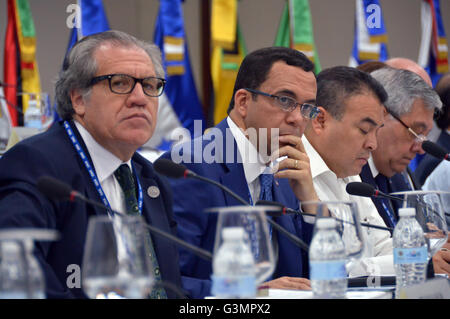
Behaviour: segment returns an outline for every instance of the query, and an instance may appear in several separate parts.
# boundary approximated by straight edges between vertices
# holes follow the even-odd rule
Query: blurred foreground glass
[[[83,259],[82,276],[82,284],[84,292],[91,298],[104,299],[116,299],[120,298],[141,299],[147,298],[151,292],[154,281],[149,247],[146,237],[148,233],[144,226],[141,216],[92,216],[89,222]]]
[[[240,227],[244,229],[245,233],[245,239],[250,247],[253,255],[256,269],[256,284],[258,285],[265,281],[273,272],[275,268],[275,262],[273,249],[265,212],[265,210],[273,210],[273,207],[257,206],[232,206],[228,207],[222,207],[209,209],[208,212],[219,212],[218,218],[214,248],[214,255],[216,255],[224,240],[222,236],[224,228],[235,227]]]
[[[362,256],[366,244],[363,236],[358,208],[356,202],[344,201],[309,201],[301,203],[304,211],[316,214],[316,224],[318,218],[326,217],[330,216],[336,219],[337,230],[344,243],[346,256],[346,265],[347,273],[349,273],[354,263],[358,261]],[[314,226],[314,235],[317,230]]]
[[[448,229],[445,217],[443,202],[443,196],[449,195],[449,192],[439,191],[406,191],[393,193],[390,195],[396,195],[403,199],[402,207],[411,207],[416,209],[416,218],[423,230],[428,250],[428,258],[431,258],[442,246],[447,241],[448,235]]]
[[[5,229],[0,232],[0,299],[43,299],[46,297],[45,292],[45,279],[41,267],[33,253],[34,241],[49,241],[58,239],[58,233],[53,230],[16,228],[18,229]]]

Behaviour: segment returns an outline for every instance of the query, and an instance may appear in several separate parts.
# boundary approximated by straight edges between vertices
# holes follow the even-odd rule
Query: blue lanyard
[[[74,147],[84,164],[99,195],[101,199],[103,204],[107,207],[110,213],[113,212],[111,207],[102,188],[97,176],[88,158],[84,152],[73,131],[67,121],[64,121],[64,126],[67,133]],[[142,214],[143,200],[143,195],[142,188],[135,172],[134,166],[132,164],[133,173],[136,178],[138,187],[138,206],[140,214]]]
[[[392,227],[395,227],[396,225],[395,219],[390,209],[389,210],[389,206],[388,208],[385,203],[385,198],[384,200],[383,198],[381,202],[384,209],[385,210],[392,225]]]

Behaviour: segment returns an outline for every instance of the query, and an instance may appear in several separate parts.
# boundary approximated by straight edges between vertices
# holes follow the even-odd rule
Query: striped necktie
[[[273,179],[273,175],[271,174],[262,174],[258,177],[260,178],[260,182],[261,188],[259,200],[273,201],[272,190]]]
[[[121,187],[125,197],[126,211],[128,215],[139,215],[139,210],[138,203],[136,195],[136,191],[135,182],[133,176],[129,167],[127,164],[123,164],[113,173],[119,183]],[[147,232],[147,239],[150,249],[150,257],[152,264],[154,273],[155,283],[161,283],[161,276],[158,263],[151,238],[149,233]],[[162,287],[154,287],[150,295],[150,299],[167,299],[167,295],[165,291]]]

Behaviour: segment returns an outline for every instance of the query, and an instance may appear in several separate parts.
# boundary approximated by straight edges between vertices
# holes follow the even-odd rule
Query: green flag
[[[320,63],[316,48],[315,48],[311,14],[308,0],[287,0],[287,2],[282,15],[274,45],[279,46],[290,47],[298,50],[304,53],[315,65],[315,74],[319,73],[321,69]]]

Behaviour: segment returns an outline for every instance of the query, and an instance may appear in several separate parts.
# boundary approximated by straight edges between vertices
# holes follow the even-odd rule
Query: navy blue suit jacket
[[[410,190],[410,188],[401,174],[394,174],[391,178],[387,178],[388,182],[388,187],[387,194],[391,193],[405,191]],[[371,172],[369,164],[364,165],[360,174],[361,180],[365,183],[372,184],[375,188],[379,189],[374,177]],[[376,198],[371,198],[376,207],[378,212],[384,221],[386,225],[390,225],[388,221],[389,219],[380,199]],[[401,202],[394,200],[388,200],[394,212],[394,216],[397,222],[398,220],[398,210],[401,206]]]
[[[426,179],[431,173],[439,164],[442,160],[435,157],[427,153],[414,172],[414,174],[419,183],[422,185],[424,184]],[[440,135],[436,143],[444,148],[448,153],[450,150],[450,136],[444,129]]]
[[[48,298],[86,298],[81,288],[67,288],[66,280],[72,273],[67,271],[67,267],[72,264],[82,266],[83,251],[89,217],[106,214],[106,210],[92,206],[83,202],[59,202],[50,200],[40,193],[36,187],[37,179],[44,175],[52,176],[70,185],[81,194],[94,201],[100,201],[100,198],[87,171],[67,135],[62,123],[55,123],[48,131],[20,142],[0,158],[0,228],[23,227],[54,229],[60,231],[61,239],[55,242],[41,242],[36,244],[35,254],[43,268],[46,280],[46,293]],[[173,218],[172,203],[172,195],[166,180],[155,173],[151,163],[136,153],[131,159],[144,192],[143,216],[147,222],[167,232],[176,233],[176,223]],[[169,242],[157,236],[152,237],[163,280],[181,287],[181,280],[178,263],[178,252],[176,247]],[[147,188],[153,185],[160,189],[160,196],[152,198],[147,195]],[[72,129],[75,133],[85,152],[89,156],[84,143],[75,126],[71,123]],[[176,297],[172,291],[167,290],[168,298]]]
[[[179,162],[178,158],[182,157],[182,164],[198,174],[217,181],[230,189],[247,201],[249,197],[249,192],[243,169],[242,161],[238,162],[239,157],[236,143],[230,131],[226,133],[228,126],[225,119],[204,136],[197,138],[182,146],[173,148],[172,152],[179,154],[172,157],[170,151],[161,156]],[[174,179],[170,181],[174,195],[174,211],[178,226],[178,236],[187,241],[211,252],[213,251],[216,231],[217,213],[204,213],[205,208],[241,205],[237,200],[217,187],[204,182],[192,179]],[[180,257],[183,286],[190,294],[191,298],[202,298],[210,294],[211,284],[212,265],[210,261],[206,261],[181,248]],[[273,278],[277,278],[281,276],[308,277],[309,272],[307,254],[298,247],[293,244],[281,234],[277,234],[278,245],[279,249],[278,260]],[[273,219],[287,230],[309,243],[312,235],[312,225],[305,223],[300,216],[284,216]],[[290,188],[288,180],[282,179],[273,189],[274,200],[294,209],[298,209],[298,201]],[[217,159],[211,163],[205,162],[204,154],[213,154]],[[225,137],[231,141],[227,149]],[[231,160],[227,161],[227,155]]]

